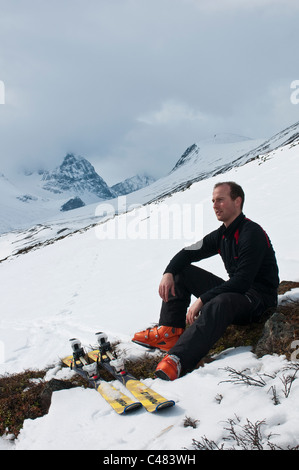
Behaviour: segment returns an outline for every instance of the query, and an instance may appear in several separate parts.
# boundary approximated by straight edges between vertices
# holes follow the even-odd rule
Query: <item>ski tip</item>
[[[143,405],[139,402],[134,402],[134,403],[127,405],[124,410],[124,413],[128,413],[129,412],[137,410],[135,409],[140,409],[142,406]]]
[[[169,400],[158,404],[155,410],[156,411],[160,411],[162,409],[168,408],[174,406],[175,406],[175,402],[173,400]]]

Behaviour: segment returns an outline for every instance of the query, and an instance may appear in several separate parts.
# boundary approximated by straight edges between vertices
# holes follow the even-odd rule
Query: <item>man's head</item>
[[[222,183],[218,183],[214,186],[213,195],[212,202],[213,200],[213,206],[217,219],[223,222],[227,227],[242,211],[245,197],[243,189],[237,184],[233,182],[224,182]]]

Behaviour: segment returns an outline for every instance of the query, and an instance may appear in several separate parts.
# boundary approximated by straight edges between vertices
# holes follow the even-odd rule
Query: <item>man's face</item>
[[[215,212],[216,216],[218,220],[223,222],[226,227],[241,213],[241,204],[242,200],[239,196],[235,200],[231,199],[230,192],[230,186],[226,184],[223,184],[214,189],[213,194],[212,203],[213,201],[213,208]]]

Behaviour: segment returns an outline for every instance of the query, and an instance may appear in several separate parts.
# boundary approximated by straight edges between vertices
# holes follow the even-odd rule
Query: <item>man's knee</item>
[[[185,289],[196,297],[200,297],[202,294],[224,282],[223,279],[216,276],[212,273],[201,268],[193,265],[189,265],[183,269],[176,279],[177,283],[184,286]]]
[[[215,317],[222,318],[226,317],[229,322],[233,320],[235,307],[234,304],[235,303],[234,294],[228,293],[220,294],[208,302],[203,306],[202,313],[206,313],[208,315],[212,315]]]

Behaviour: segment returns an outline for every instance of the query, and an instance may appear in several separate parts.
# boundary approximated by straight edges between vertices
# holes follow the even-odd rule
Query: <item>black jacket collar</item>
[[[236,231],[241,222],[245,219],[245,216],[242,212],[240,215],[236,217],[232,223],[227,227],[225,227],[224,223],[222,226],[223,231],[223,235],[226,237],[229,237],[233,235]]]

